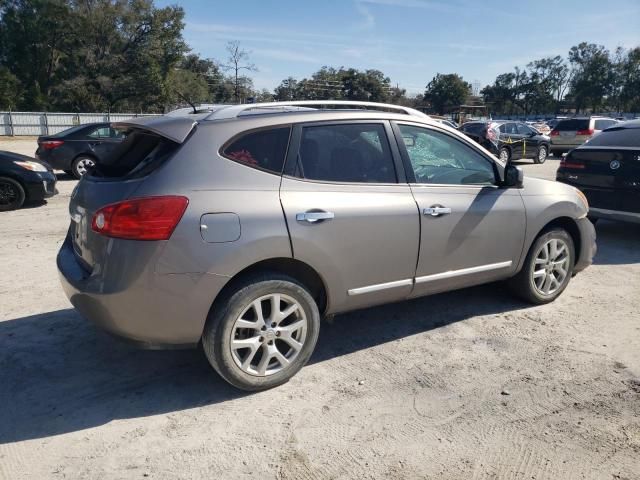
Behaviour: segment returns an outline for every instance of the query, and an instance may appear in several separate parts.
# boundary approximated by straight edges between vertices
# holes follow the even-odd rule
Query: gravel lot
[[[243,394],[226,385],[213,371],[199,351],[140,351],[97,330],[72,310],[59,285],[54,258],[68,227],[67,203],[75,181],[63,176],[57,185],[61,193],[46,204],[0,215],[0,477],[8,479],[43,478],[207,478],[314,479],[379,478],[640,479],[640,227],[603,221],[597,225],[599,249],[594,265],[573,279],[566,292],[554,304],[533,308],[510,297],[499,283],[339,316],[322,326],[318,347],[309,365],[286,386],[256,394]],[[542,166],[523,164],[528,175],[553,178],[558,160],[550,159]],[[34,140],[0,140],[0,149],[33,154]]]

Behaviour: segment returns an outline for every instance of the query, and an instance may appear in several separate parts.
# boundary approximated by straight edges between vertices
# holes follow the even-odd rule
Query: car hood
[[[48,171],[52,171],[51,166],[47,163],[41,160],[35,158],[20,154],[12,152],[6,151],[0,151],[0,167],[14,167],[13,161],[28,161],[40,164],[44,166]]]

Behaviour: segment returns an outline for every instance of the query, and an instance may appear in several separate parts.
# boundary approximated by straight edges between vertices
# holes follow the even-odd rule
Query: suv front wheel
[[[204,351],[213,368],[227,381],[238,388],[249,391],[256,391],[271,388],[285,383],[301,369],[311,356],[318,338],[320,319],[318,307],[310,293],[294,279],[284,275],[273,274],[249,278],[239,284],[218,301],[207,321],[202,339]]]
[[[572,238],[566,230],[559,228],[554,228],[542,233],[533,244],[528,253],[521,271],[509,281],[510,288],[516,295],[533,304],[545,304],[553,301],[563,292],[571,279],[575,262],[575,250]]]

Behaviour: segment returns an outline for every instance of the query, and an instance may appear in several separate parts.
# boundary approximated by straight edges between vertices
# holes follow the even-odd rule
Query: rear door
[[[300,124],[294,128],[290,150],[281,186],[281,200],[290,233],[294,257],[314,266],[319,272],[329,289],[330,312],[406,298],[411,293],[419,245],[419,217],[417,208],[409,187],[398,168],[399,157],[396,145],[390,141],[390,125],[383,121]]]
[[[518,128],[516,122],[509,122],[500,126],[501,135],[500,136],[501,143],[506,146],[511,150],[511,160],[521,159],[523,154],[524,140],[523,135],[518,132]]]
[[[396,123],[395,128],[401,151],[413,193],[421,213],[421,240],[413,297],[467,286],[507,277],[513,274],[521,256],[526,228],[524,204],[517,189],[501,188],[497,186],[497,175],[492,160],[471,146],[441,130],[410,123]]]

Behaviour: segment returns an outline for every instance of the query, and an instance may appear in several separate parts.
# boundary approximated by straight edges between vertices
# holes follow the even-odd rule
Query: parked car
[[[55,169],[63,171],[79,179],[91,168],[117,147],[122,141],[124,137],[122,133],[112,128],[109,123],[92,123],[72,127],[57,134],[38,137],[38,147],[35,154],[37,158],[47,162]]]
[[[71,226],[56,259],[65,293],[81,314],[109,331],[150,346],[202,344],[211,366],[226,380],[240,389],[259,390],[285,383],[306,363],[316,345],[322,316],[504,279],[519,296],[535,304],[551,302],[561,294],[574,274],[590,265],[595,248],[595,233],[584,196],[574,187],[534,178],[523,179],[521,168],[502,162],[471,139],[407,107],[361,102],[315,101],[231,106],[198,116],[145,118],[116,124],[129,133],[119,149],[80,181],[70,200]]]
[[[565,117],[556,117],[556,118],[548,120],[545,122],[552,131],[555,126],[562,120],[567,118]]]
[[[50,166],[45,163],[30,157],[6,151],[0,151],[0,211],[7,211],[21,208],[25,202],[33,203],[42,202],[56,193],[56,178]]]
[[[561,120],[553,129],[550,134],[551,142],[551,155],[558,157],[572,149],[583,144],[596,134],[605,129],[616,124],[616,120],[605,117],[591,116],[589,117],[577,117]]]
[[[538,121],[540,122],[536,122],[532,123],[531,127],[533,128],[541,134],[547,136],[551,133],[551,129],[547,123],[542,121]]]
[[[589,216],[593,219],[604,218],[640,223],[640,120],[632,120],[605,129],[586,143],[569,152],[561,162],[557,172],[557,180],[578,187],[586,196],[590,204]]]
[[[477,121],[465,123],[460,129],[461,131],[493,153],[504,162],[529,158],[540,164],[545,162],[549,151],[550,139],[523,122],[509,121]]]
[[[456,129],[459,128],[457,124],[451,120],[445,117],[433,115],[430,115],[431,118],[436,121],[449,127]]]

